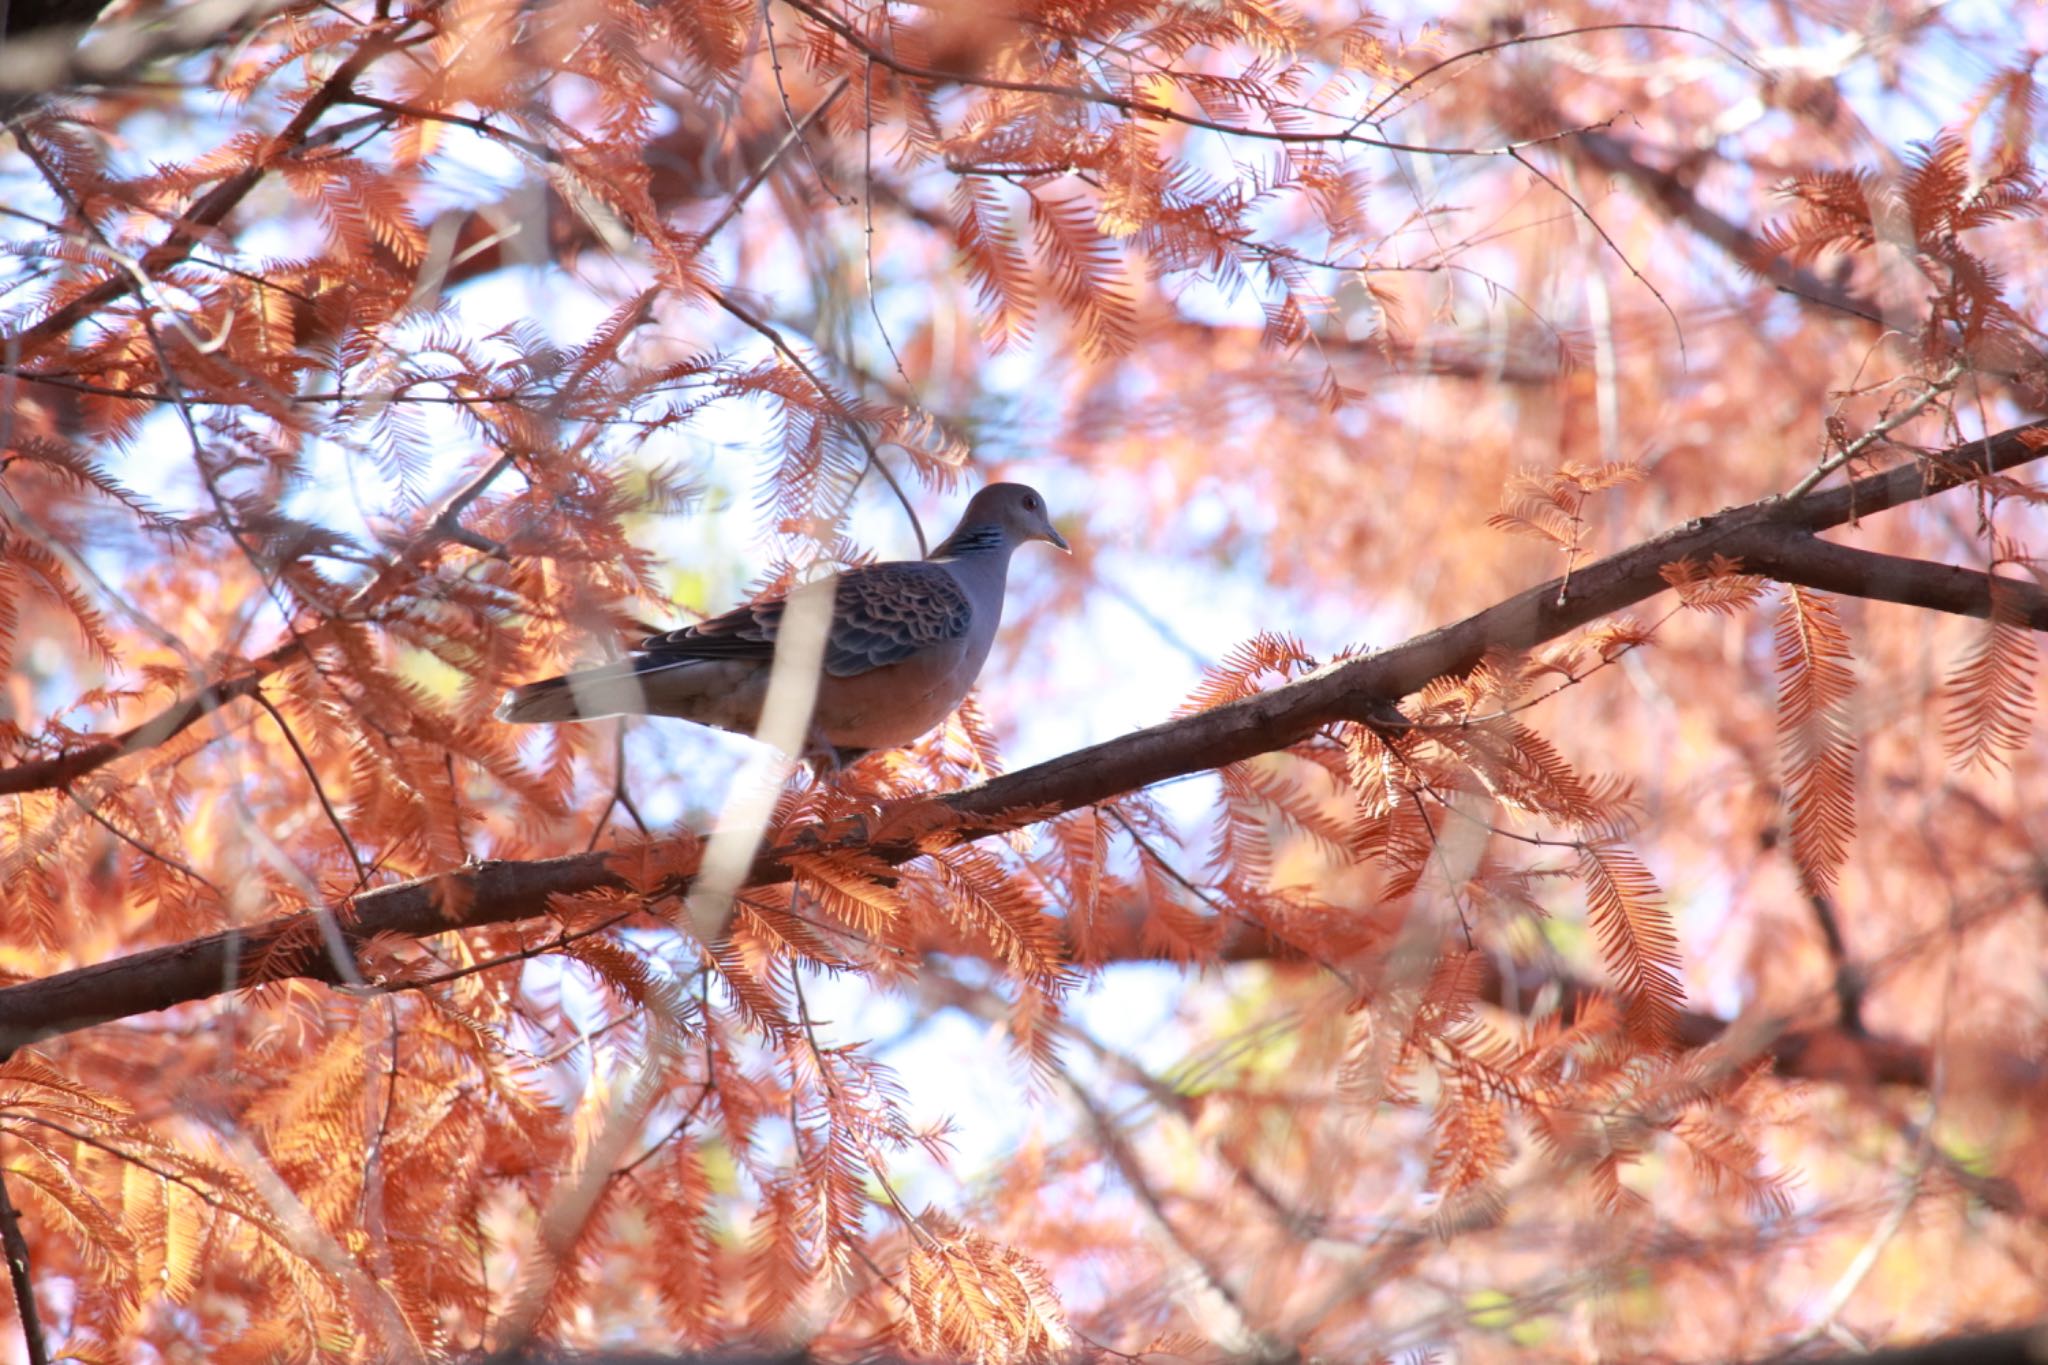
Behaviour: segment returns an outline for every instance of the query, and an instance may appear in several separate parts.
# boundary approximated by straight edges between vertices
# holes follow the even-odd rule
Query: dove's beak
[[[1071,548],[1067,541],[1047,522],[1043,528],[1043,538],[1063,552],[1071,553]]]

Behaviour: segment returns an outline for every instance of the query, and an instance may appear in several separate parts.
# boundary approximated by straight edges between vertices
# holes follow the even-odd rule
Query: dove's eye
[[[1035,511],[1039,510],[1039,501],[1035,496],[1027,495],[1023,502],[1025,509]]]

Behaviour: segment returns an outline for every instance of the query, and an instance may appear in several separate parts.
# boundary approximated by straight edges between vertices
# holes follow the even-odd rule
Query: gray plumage
[[[1017,546],[1036,539],[1067,549],[1035,491],[1018,484],[993,484],[974,495],[953,533],[924,560],[883,563],[850,570],[838,577],[811,729],[811,748],[842,762],[861,751],[906,745],[940,722],[963,700],[985,661],[1000,622],[1010,556]],[[496,712],[500,719],[516,723],[556,722],[625,714],[672,716],[747,734],[757,727],[786,599],[773,598],[751,604],[690,627],[646,638],[627,661],[514,687]]]

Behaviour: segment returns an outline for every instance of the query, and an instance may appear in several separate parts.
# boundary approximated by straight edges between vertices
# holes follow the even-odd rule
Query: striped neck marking
[[[989,523],[960,529],[934,552],[933,558],[955,558],[967,555],[981,554],[1003,548],[1008,541],[1003,529],[999,524]]]

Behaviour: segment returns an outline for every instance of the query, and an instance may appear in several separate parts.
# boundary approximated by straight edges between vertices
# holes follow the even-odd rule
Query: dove
[[[966,696],[986,660],[1000,623],[1011,556],[1020,545],[1043,540],[1066,552],[1070,546],[1052,525],[1042,496],[1026,485],[995,482],[974,494],[954,531],[922,560],[886,562],[853,568],[837,576],[806,754],[840,767],[871,751],[905,746],[943,721]],[[577,721],[624,714],[674,717],[738,733],[753,734],[758,726],[788,598],[778,597],[755,602],[691,626],[648,637],[623,661],[517,686],[507,693],[496,715],[517,724]]]

